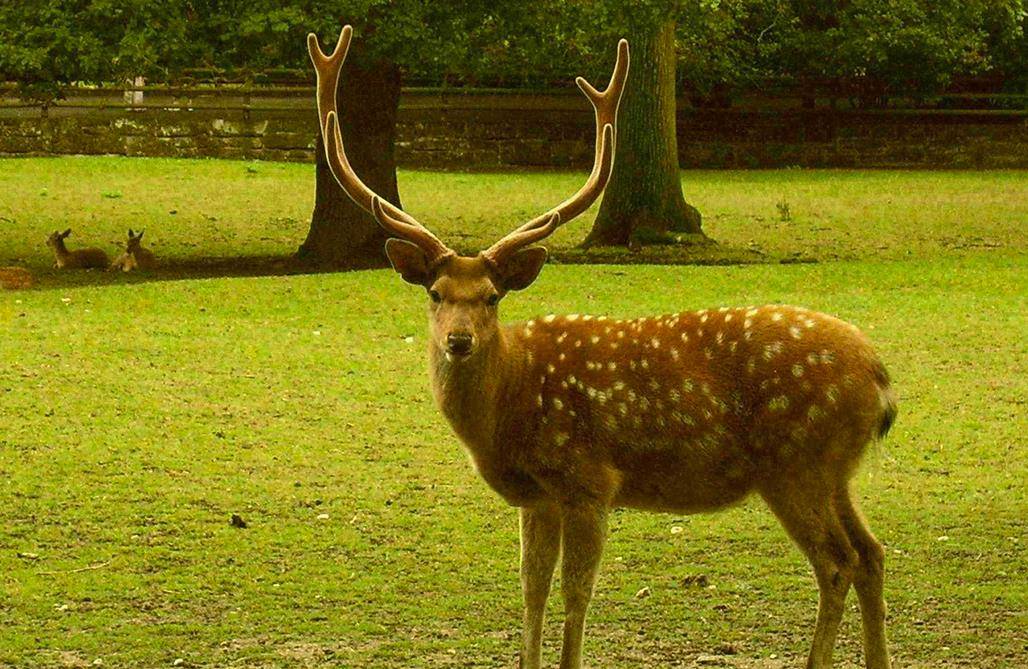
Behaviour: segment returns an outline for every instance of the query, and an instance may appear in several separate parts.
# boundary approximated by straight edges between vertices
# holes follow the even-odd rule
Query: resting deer
[[[136,234],[129,228],[125,251],[110,267],[111,271],[121,270],[127,272],[137,269],[142,270],[150,270],[156,268],[156,258],[152,251],[143,247],[141,243],[145,230]]]
[[[72,233],[70,228],[62,232],[55,231],[47,238],[47,244],[51,249],[55,257],[55,267],[59,269],[78,269],[105,268],[109,266],[110,260],[108,256],[103,250],[96,248],[87,248],[69,251],[66,246],[64,240]]]
[[[847,592],[854,584],[862,611],[866,663],[873,669],[889,668],[884,625],[883,550],[856,507],[849,482],[868,443],[887,434],[897,409],[885,368],[858,329],[831,316],[788,306],[719,308],[628,320],[582,315],[550,315],[514,325],[499,324],[498,304],[509,292],[527,288],[538,276],[548,253],[535,244],[592,205],[608,181],[614,157],[616,116],[629,65],[628,45],[622,39],[609,87],[601,93],[580,78],[576,82],[595,108],[597,137],[593,170],[585,185],[568,200],[517,229],[474,257],[459,256],[407,213],[378,197],[356,176],[345,154],[335,105],[338,77],[352,34],[346,26],[332,55],[323,54],[313,34],[307,41],[317,73],[318,107],[329,166],[344,191],[392,235],[384,248],[394,269],[408,282],[428,290],[430,375],[435,399],[487,483],[521,513],[521,577],[525,602],[521,667],[540,667],[543,616],[555,566],[560,554],[565,612],[561,668],[581,667],[584,623],[604,545],[609,509],[620,506],[681,514],[722,509],[756,491],[766,502],[813,565],[821,596],[808,667],[829,667]]]

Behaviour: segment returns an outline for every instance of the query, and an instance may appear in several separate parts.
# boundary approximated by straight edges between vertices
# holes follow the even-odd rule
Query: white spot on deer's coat
[[[607,363],[607,367],[608,371],[615,371],[617,367],[616,363],[612,361]]]
[[[694,382],[690,379],[684,379],[682,382],[682,387],[683,391],[688,393],[694,391]]]
[[[708,347],[705,347],[703,350],[705,357],[709,360],[713,359],[713,354],[712,350]]]
[[[755,367],[755,357],[750,357],[747,362],[747,374],[753,374]]]
[[[791,326],[789,329],[790,334],[793,338],[797,340],[801,338],[801,330],[795,326]]]
[[[815,421],[823,415],[823,411],[817,404],[813,404],[808,408],[807,415],[808,413],[808,418],[811,422]]]
[[[565,361],[566,359],[566,354],[562,352],[562,353],[559,354],[558,359],[560,361]]]
[[[644,358],[640,362],[640,366],[644,369],[648,369],[649,365],[648,360]]]
[[[655,348],[659,348],[660,346],[660,341],[656,338],[652,338],[651,341],[651,345]]]
[[[567,433],[557,432],[554,436],[554,440],[557,446],[561,446],[565,445],[568,441],[570,437]]]
[[[616,381],[613,385],[613,388],[618,391],[624,390],[625,386],[624,382],[620,381]]]
[[[562,410],[563,408],[563,403],[561,399],[557,397],[553,397],[553,404],[554,408],[558,410]]]
[[[817,354],[812,352],[806,356],[806,360],[809,365],[814,366],[818,364],[819,358]]]
[[[716,341],[717,345],[721,346],[724,340],[724,333],[720,331],[719,331],[716,336]]]
[[[836,404],[839,398],[838,387],[836,384],[829,384],[826,389],[825,392],[826,399],[832,404]]]
[[[681,334],[681,340],[684,342],[688,342],[689,340],[687,333],[683,332]]]
[[[731,321],[733,317],[733,315],[729,313],[725,315],[724,320],[726,323]]]
[[[577,348],[581,347],[582,343],[583,342],[579,339],[574,342],[574,347]]]
[[[729,343],[729,346],[730,352],[735,353],[737,349],[738,343],[737,341],[733,340]]]
[[[748,320],[751,319],[758,314],[759,310],[751,308],[744,313],[748,323],[752,321]],[[749,327],[749,325],[746,326]]]
[[[543,404],[543,398],[541,394],[539,394],[538,396],[537,394],[536,402],[537,406],[541,408]]]
[[[574,313],[576,314],[570,314],[566,316],[566,320],[570,322],[572,322],[576,321],[580,318],[580,314]]]
[[[835,359],[835,355],[827,350],[821,350],[820,355],[822,364],[829,365],[834,363]]]
[[[552,323],[555,319],[556,318],[555,314],[549,314],[542,319],[546,323]]]
[[[583,322],[584,321],[589,321],[593,319],[593,316],[591,315],[586,315],[582,317]]]
[[[678,360],[680,356],[679,351],[675,348],[671,348],[669,352],[670,352],[671,358],[676,361]]]
[[[814,319],[809,318],[804,320],[804,324],[806,328],[810,329],[815,327],[816,323]]]
[[[764,360],[771,360],[772,358],[783,350],[783,344],[780,342],[772,342],[764,346],[763,354]]]
[[[618,339],[623,339],[625,336],[625,332],[622,330],[618,330],[616,335]]]
[[[555,367],[552,363],[548,363],[546,368],[548,373],[552,374],[555,373],[556,369]]]
[[[558,337],[556,340],[556,343],[559,344],[561,343],[567,338],[568,334],[567,332],[562,332]]]
[[[628,409],[626,404],[624,403],[619,403],[618,405],[618,409],[619,413],[623,416],[627,416],[627,413]]]
[[[591,343],[595,344],[599,342],[601,338],[597,335],[592,335],[590,338]]]
[[[705,312],[700,318],[700,322],[702,323],[706,323],[708,319],[708,316]]]
[[[779,312],[773,312],[771,316],[771,320],[776,322],[781,321],[783,317],[781,313]]]
[[[770,400],[767,405],[768,409],[774,411],[782,411],[789,407],[789,399],[784,395],[778,395]]]
[[[798,378],[803,376],[804,372],[804,368],[801,364],[797,363],[792,366],[792,375]]]

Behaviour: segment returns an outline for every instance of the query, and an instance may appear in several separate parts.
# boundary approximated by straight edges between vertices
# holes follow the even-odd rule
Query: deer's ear
[[[393,269],[400,274],[403,279],[409,283],[422,286],[427,286],[431,279],[426,255],[422,249],[413,243],[398,239],[391,238],[386,241],[385,250]]]
[[[548,254],[544,247],[530,247],[519,251],[510,256],[498,269],[500,274],[499,278],[501,286],[504,290],[520,290],[526,288],[536,280],[544,264]]]
[[[135,236],[133,230],[134,229],[129,228],[128,231],[128,237],[131,239]]]
[[[61,238],[65,238],[69,236],[70,235],[72,230],[70,228],[68,229],[67,229],[63,232],[60,235]]]

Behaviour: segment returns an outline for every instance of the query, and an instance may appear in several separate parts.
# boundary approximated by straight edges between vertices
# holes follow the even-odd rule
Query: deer
[[[47,246],[51,248],[55,258],[55,267],[59,269],[82,269],[107,268],[110,264],[110,259],[104,251],[98,248],[86,248],[69,251],[66,246],[65,239],[72,233],[70,228],[62,232],[55,231],[48,236]]]
[[[536,244],[587,209],[603,193],[613,166],[618,108],[629,70],[629,44],[621,39],[610,83],[601,92],[580,77],[575,81],[593,107],[596,124],[594,164],[585,184],[567,200],[514,230],[475,256],[458,255],[415,218],[371,191],[355,173],[345,153],[336,104],[339,74],[352,39],[352,27],[344,26],[332,54],[324,54],[314,33],[308,36],[308,49],[317,73],[317,105],[328,164],[341,189],[389,233],[384,252],[401,279],[427,291],[429,376],[435,401],[484,481],[520,514],[520,577],[524,600],[520,667],[530,669],[541,667],[544,612],[558,559],[564,605],[561,669],[581,668],[586,616],[598,574],[611,509],[622,507],[679,514],[715,512],[759,494],[810,562],[820,594],[807,668],[829,668],[848,590],[855,588],[861,609],[865,662],[870,669],[889,669],[883,593],[884,548],[871,531],[853,495],[851,480],[869,444],[885,437],[897,414],[896,396],[885,367],[866,338],[855,326],[829,315],[794,306],[776,305],[708,308],[640,318],[552,314],[513,324],[500,324],[499,305],[508,294],[528,288],[541,273],[548,251]]]
[[[156,258],[152,251],[143,247],[140,243],[146,230],[142,230],[137,234],[130,228],[124,253],[110,265],[109,271],[115,271],[120,270],[124,272],[129,272],[136,269],[143,270],[152,270],[157,266]]]

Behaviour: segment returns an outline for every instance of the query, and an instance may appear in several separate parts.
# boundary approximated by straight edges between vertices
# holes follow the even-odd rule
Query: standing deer
[[[579,77],[576,82],[595,109],[597,136],[593,172],[573,197],[514,231],[474,257],[459,256],[411,216],[375,195],[355,174],[344,151],[336,109],[336,88],[353,31],[346,25],[332,54],[326,57],[312,33],[307,41],[317,73],[318,107],[329,166],[343,190],[393,236],[384,247],[393,268],[407,281],[428,291],[430,377],[435,399],[487,483],[521,513],[521,581],[525,600],[521,667],[540,667],[543,615],[556,563],[560,554],[565,612],[561,668],[581,667],[584,624],[604,544],[609,510],[618,506],[687,514],[722,509],[755,492],[763,498],[813,565],[821,597],[807,667],[829,667],[847,592],[853,584],[860,600],[867,667],[881,669],[890,667],[884,626],[883,549],[858,511],[849,481],[870,441],[885,437],[897,409],[885,368],[856,327],[827,315],[789,306],[719,308],[628,320],[584,315],[548,316],[509,326],[498,323],[498,304],[509,292],[527,288],[538,276],[548,252],[534,245],[592,205],[608,181],[614,157],[616,114],[629,68],[629,45],[622,39],[609,87],[601,93]]]
[[[55,231],[49,235],[46,246],[50,247],[55,257],[55,267],[59,269],[80,269],[105,268],[109,266],[110,260],[107,254],[99,248],[86,248],[69,251],[65,244],[65,239],[72,233],[70,228],[62,232]]]

